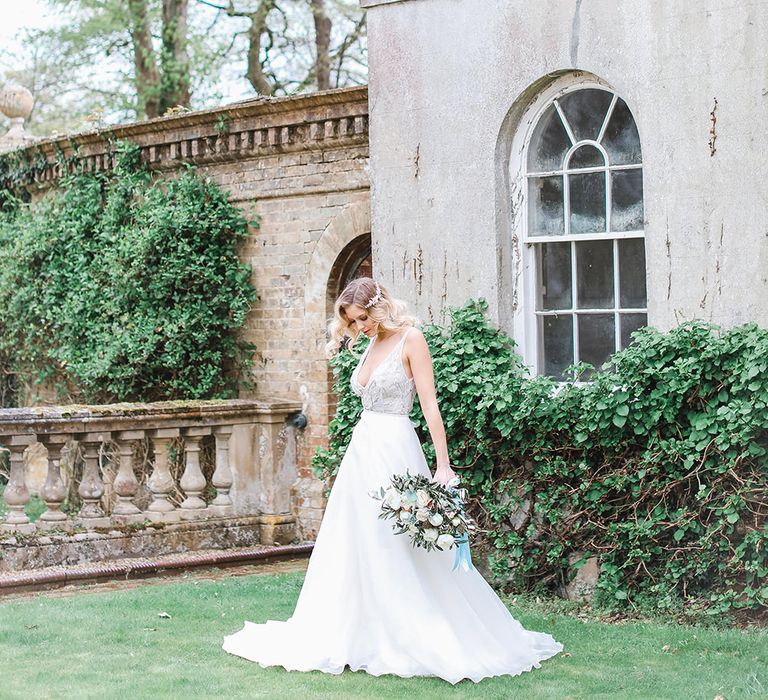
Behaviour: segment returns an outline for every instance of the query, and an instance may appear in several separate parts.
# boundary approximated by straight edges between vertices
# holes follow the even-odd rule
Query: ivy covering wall
[[[765,608],[768,596],[768,331],[751,324],[725,331],[705,323],[687,323],[665,334],[648,327],[635,334],[635,344],[617,354],[586,383],[557,384],[547,377],[528,378],[511,339],[487,323],[482,300],[453,310],[450,326],[421,326],[433,355],[438,398],[448,437],[452,463],[470,487],[498,583],[516,591],[559,590],[572,572],[572,560],[597,554],[602,565],[596,601],[607,607],[718,614],[742,608]],[[338,411],[330,426],[330,447],[318,450],[313,463],[317,475],[328,477],[337,469],[360,411],[359,399],[349,390],[349,376],[358,359],[345,350],[333,362],[337,375]],[[434,466],[434,453],[418,403],[413,412],[428,458]]]
[[[0,220],[0,354],[5,370],[29,385],[40,384],[55,388],[60,399],[94,403],[235,397],[254,349],[237,336],[256,294],[250,282],[250,267],[237,258],[237,245],[247,234],[249,223],[213,182],[190,167],[171,180],[153,180],[140,160],[138,147],[128,144],[117,145],[117,165],[111,173],[78,173],[65,177],[58,188],[34,204],[26,204],[6,190]]]

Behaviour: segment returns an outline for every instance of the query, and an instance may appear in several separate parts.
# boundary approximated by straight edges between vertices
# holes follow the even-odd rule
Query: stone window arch
[[[522,124],[526,134],[516,162],[510,161],[512,181],[516,183],[516,203],[521,214],[515,218],[522,262],[522,296],[515,323],[515,334],[528,364],[536,374],[546,374],[562,380],[565,367],[582,360],[599,368],[612,353],[629,345],[632,332],[647,324],[647,305],[644,227],[642,152],[639,131],[627,102],[600,81],[564,79],[538,97]]]

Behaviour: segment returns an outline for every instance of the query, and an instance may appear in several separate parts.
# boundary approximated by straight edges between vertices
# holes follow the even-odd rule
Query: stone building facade
[[[609,352],[628,343],[630,331],[646,322],[663,330],[693,317],[729,326],[751,321],[768,326],[768,231],[764,210],[768,192],[764,154],[768,149],[768,74],[764,48],[768,41],[768,4],[740,0],[669,1],[561,0],[546,3],[521,0],[360,0],[368,12],[374,269],[404,298],[412,300],[423,317],[438,319],[445,307],[480,295],[489,301],[491,318],[515,336],[531,370],[557,375],[568,361],[581,358],[599,364]]]
[[[323,484],[311,475],[310,462],[315,446],[326,443],[328,417],[334,406],[331,394],[332,380],[324,353],[326,323],[341,287],[355,274],[370,274],[370,237],[367,90],[362,87],[288,98],[258,99],[210,110],[176,115],[67,138],[38,141],[25,152],[32,159],[46,158],[49,164],[28,187],[38,197],[55,184],[62,171],[56,164],[57,151],[71,156],[74,148],[87,169],[98,170],[112,167],[107,145],[110,139],[125,139],[141,145],[143,158],[158,175],[171,177],[182,163],[193,163],[215,180],[250,219],[260,219],[240,252],[252,268],[252,280],[259,296],[247,320],[243,338],[257,346],[254,373],[255,390],[253,398],[300,400],[309,424],[299,435],[297,449],[298,480],[273,486],[272,491],[293,494],[293,503],[305,538],[313,538],[323,513]]]

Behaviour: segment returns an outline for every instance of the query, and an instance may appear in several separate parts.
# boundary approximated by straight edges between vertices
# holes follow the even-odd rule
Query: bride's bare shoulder
[[[427,344],[424,336],[421,330],[418,326],[411,326],[406,333],[405,342],[406,350],[411,349],[415,350],[419,348],[426,348]]]

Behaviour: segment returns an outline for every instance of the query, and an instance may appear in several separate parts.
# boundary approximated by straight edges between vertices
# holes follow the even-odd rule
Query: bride
[[[426,341],[403,305],[371,278],[359,278],[348,284],[336,302],[330,329],[329,353],[348,340],[351,349],[361,333],[372,338],[351,375],[351,389],[362,398],[363,410],[338,471],[327,505],[293,615],[287,621],[247,622],[242,630],[225,638],[223,650],[266,666],[282,665],[287,670],[341,673],[347,667],[374,675],[435,676],[454,684],[465,678],[477,682],[486,677],[527,672],[563,649],[549,634],[527,631],[519,624],[477,570],[452,569],[455,552],[413,548],[407,537],[395,535],[389,522],[377,518],[381,504],[369,496],[369,491],[390,484],[391,475],[408,472],[431,475],[409,415],[416,392],[435,447],[437,464],[433,479],[445,484],[455,475],[449,464],[445,433],[436,398],[432,363]]]

